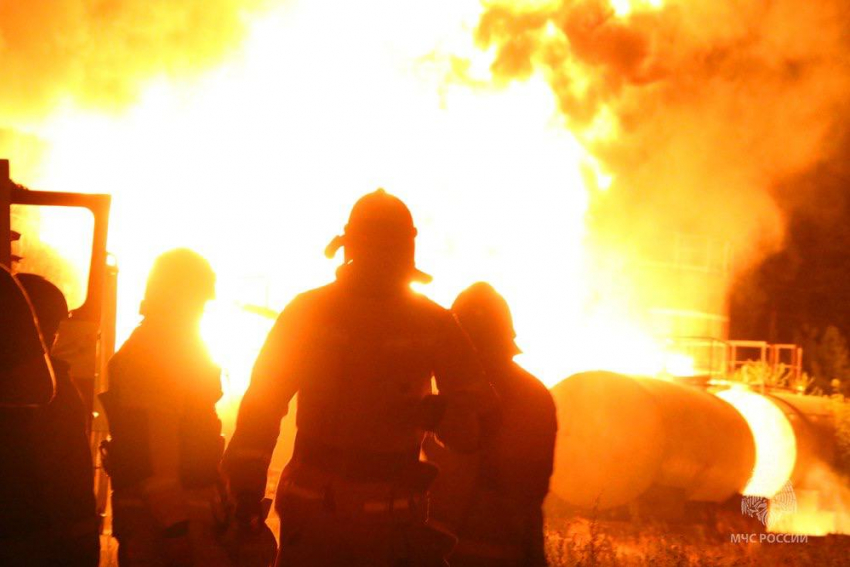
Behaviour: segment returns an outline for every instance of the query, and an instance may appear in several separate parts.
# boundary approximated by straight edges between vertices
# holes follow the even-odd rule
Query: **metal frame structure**
[[[11,230],[11,219],[10,206],[18,205],[76,207],[88,209],[92,213],[94,220],[94,229],[87,293],[85,303],[72,312],[72,317],[79,318],[99,323],[103,304],[103,290],[106,273],[106,246],[111,196],[104,194],[89,194],[37,191],[32,191],[21,187],[11,181],[9,164],[8,160],[0,160],[0,235],[8,235]],[[7,241],[0,249],[0,263],[11,267],[11,242]]]
[[[115,324],[117,268],[114,262],[108,262],[107,249],[108,224],[111,202],[111,195],[39,191],[33,191],[20,186],[11,180],[9,160],[0,159],[0,239],[6,239],[0,247],[0,263],[10,268],[12,263],[11,242],[11,206],[18,205],[71,207],[88,209],[93,215],[94,225],[86,298],[83,304],[70,313],[70,329],[77,333],[77,339],[83,342],[83,356],[79,357],[85,363],[74,365],[80,360],[70,360],[72,377],[80,378],[83,383],[91,385],[92,392],[82,392],[84,400],[89,400],[93,418],[90,442],[95,465],[95,483],[99,509],[105,510],[108,488],[108,479],[97,463],[97,448],[108,432],[105,416],[96,395],[107,388],[106,364],[115,351]]]
[[[722,340],[711,337],[685,337],[678,336],[666,338],[669,352],[684,354],[694,359],[696,374],[714,379],[722,379],[730,376],[750,362],[761,362],[766,364],[775,371],[782,365],[790,372],[792,380],[799,381],[803,371],[803,348],[795,344],[772,344],[765,341],[745,340]]]
[[[771,368],[775,369],[784,364],[796,380],[800,379],[802,371],[803,348],[795,344],[771,344],[765,341],[728,340],[729,350],[727,373],[731,374],[749,362],[755,361],[767,363]],[[757,358],[742,355],[741,351],[750,352],[755,349],[759,353]]]

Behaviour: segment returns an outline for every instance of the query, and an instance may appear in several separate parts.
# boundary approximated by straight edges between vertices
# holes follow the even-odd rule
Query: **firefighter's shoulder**
[[[412,309],[417,316],[427,321],[440,325],[455,325],[456,321],[451,311],[443,307],[423,294],[414,293],[410,295],[410,304]]]
[[[536,376],[515,362],[510,365],[521,385],[528,391],[542,397],[551,398],[551,394],[547,386]]]
[[[111,377],[120,379],[129,369],[148,360],[152,349],[148,349],[140,337],[139,328],[136,328],[110,359],[108,364]]]
[[[335,290],[332,283],[327,285],[316,288],[297,294],[284,308],[278,316],[277,320],[278,324],[291,322],[295,323],[301,320],[307,321],[321,311],[327,310],[338,294]]]
[[[530,401],[535,402],[541,407],[554,411],[554,400],[548,387],[536,376],[531,373],[515,362],[512,362],[509,368],[514,375],[514,382],[524,397]]]
[[[175,370],[158,342],[153,340],[149,333],[139,327],[130,336],[109,361],[110,390],[119,398],[122,405],[128,406],[157,407],[166,411],[171,405],[180,404],[178,399],[182,393],[179,381],[175,380]]]

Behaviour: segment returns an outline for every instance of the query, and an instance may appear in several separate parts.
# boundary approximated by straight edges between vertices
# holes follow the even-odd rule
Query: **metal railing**
[[[803,348],[795,344],[771,344],[766,341],[746,340],[722,340],[711,337],[670,337],[666,339],[668,353],[689,356],[693,361],[693,370],[695,375],[708,376],[713,379],[730,377],[750,363],[762,363],[773,372],[787,372],[789,381],[798,382],[803,372]]]

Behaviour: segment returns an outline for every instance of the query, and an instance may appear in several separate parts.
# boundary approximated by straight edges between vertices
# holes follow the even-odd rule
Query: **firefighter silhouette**
[[[225,519],[219,491],[219,465],[223,447],[220,422],[214,406],[221,395],[220,369],[212,363],[200,337],[199,327],[205,304],[214,297],[215,275],[205,258],[187,249],[177,249],[165,253],[156,259],[148,280],[140,312],[144,319],[109,362],[110,390],[100,396],[109,421],[111,438],[105,449],[105,465],[112,481],[113,532],[119,543],[118,558],[120,567],[157,565],[229,565],[227,554],[215,538]]]
[[[70,378],[68,365],[60,359],[52,359],[52,366],[55,376],[55,395],[48,405],[32,408],[3,408],[0,412],[0,447],[2,451],[2,477],[0,481],[0,505],[3,511],[0,523],[0,565],[97,567],[99,559],[99,520],[94,499],[92,459],[87,432],[89,415],[77,390]],[[44,343],[49,351],[54,342],[60,323],[68,317],[68,307],[64,295],[57,287],[40,276],[32,274],[17,274],[17,278],[29,298],[37,318]]]
[[[449,446],[468,451],[478,448],[479,414],[493,396],[470,344],[451,313],[410,289],[411,281],[427,281],[431,278],[416,268],[413,255],[416,232],[409,210],[400,199],[379,190],[364,196],[354,205],[343,235],[334,238],[325,253],[330,258],[343,246],[346,257],[333,283],[297,296],[280,315],[256,361],[250,385],[241,404],[235,433],[223,460],[230,491],[237,502],[237,513],[246,523],[259,518],[269,464],[282,420],[294,395],[298,394],[294,454],[279,480],[275,504],[281,518],[279,565],[295,566],[354,565],[441,565],[455,538],[427,524],[427,491],[437,471],[419,460],[421,441],[430,430]],[[440,395],[432,395],[432,376]]]
[[[542,504],[549,488],[557,426],[554,402],[547,388],[537,379],[514,362],[513,357],[521,352],[514,343],[515,335],[511,314],[507,303],[488,283],[476,283],[460,294],[451,308],[478,351],[491,382],[499,398],[499,417],[488,424],[480,452],[469,456],[452,454],[431,441],[424,446],[426,456],[440,467],[441,473],[433,487],[432,516],[455,532],[459,540],[450,560],[452,566],[545,566]]]
[[[18,281],[5,266],[0,265],[0,339],[0,407],[37,406],[47,404],[54,396],[54,379],[52,367],[38,328],[29,299]]]

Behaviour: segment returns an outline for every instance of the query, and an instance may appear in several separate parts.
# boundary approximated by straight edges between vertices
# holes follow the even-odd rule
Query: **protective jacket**
[[[142,496],[157,523],[164,528],[188,519],[186,490],[214,486],[219,478],[218,468],[223,447],[221,424],[214,405],[221,396],[220,369],[211,362],[197,332],[164,324],[158,325],[145,320],[133,333],[111,360],[109,366],[110,390],[101,397],[109,419],[111,439],[106,459],[117,497],[130,491]],[[116,524],[121,522],[116,512]]]
[[[96,567],[98,562],[99,540],[99,521],[93,491],[93,468],[87,433],[88,416],[79,393],[70,378],[67,364],[55,358],[52,362],[56,380],[56,395],[48,405],[37,408],[0,408],[0,507],[0,565],[53,565],[61,560],[63,564]]]
[[[10,273],[6,267],[0,264],[0,407],[40,406],[49,403],[55,393],[53,371],[27,296],[17,279]]]
[[[266,469],[276,442],[280,424],[292,397],[299,393],[297,423],[300,445],[322,446],[343,453],[407,457],[417,461],[424,432],[418,421],[421,401],[431,392],[432,375],[439,391],[448,401],[444,422],[452,420],[454,428],[445,428],[444,441],[473,448],[477,441],[477,409],[491,395],[471,345],[451,314],[425,297],[408,291],[390,295],[372,293],[343,276],[333,284],[302,294],[292,301],[279,317],[256,362],[250,386],[241,403],[236,431],[225,458],[227,469],[236,471],[235,462],[255,461]],[[265,490],[264,478],[245,479],[230,475],[236,492]]]
[[[323,517],[327,520],[318,534],[325,533],[325,549],[333,548],[333,534],[354,539],[350,521],[339,524],[341,516],[351,518],[354,511],[408,511],[420,505],[416,495],[423,496],[433,476],[419,466],[420,447],[424,436],[423,400],[432,393],[432,376],[445,410],[432,422],[444,442],[462,449],[475,449],[478,442],[478,411],[491,400],[492,393],[467,338],[450,312],[407,288],[383,289],[342,269],[336,282],[297,296],[280,315],[257,360],[250,385],[240,407],[236,431],[225,456],[224,465],[232,493],[259,499],[265,492],[267,470],[283,418],[294,395],[298,393],[297,432],[294,456],[278,484],[277,507],[283,517],[281,555],[289,552],[285,541],[288,518],[298,523],[298,516]],[[386,544],[381,522],[372,522],[369,534]],[[318,516],[303,507],[311,501],[326,515]],[[367,560],[351,551],[350,561]],[[419,515],[409,522],[424,521]],[[341,561],[336,554],[328,560]]]
[[[481,450],[472,455],[456,455],[431,442],[424,444],[428,459],[440,466],[441,472],[432,489],[431,512],[434,519],[450,528],[460,539],[451,559],[451,565],[526,566],[544,565],[542,504],[549,488],[557,426],[554,402],[547,388],[536,378],[515,363],[509,361],[498,364],[486,364],[488,375],[499,397],[499,423],[485,435]]]

